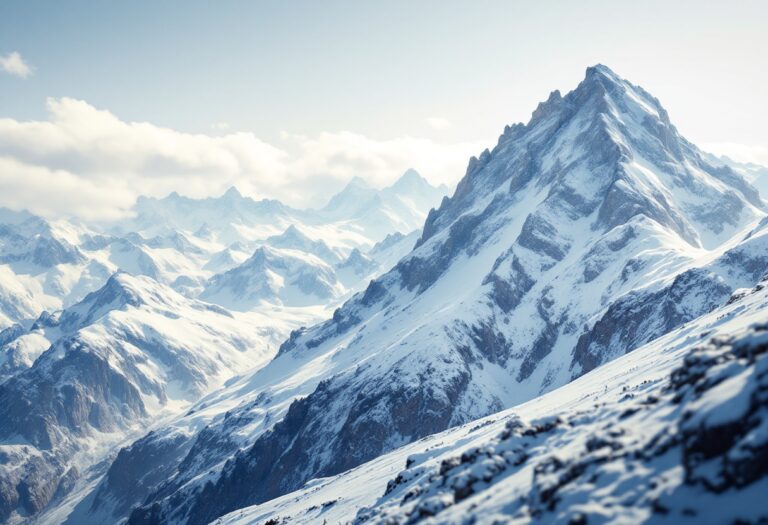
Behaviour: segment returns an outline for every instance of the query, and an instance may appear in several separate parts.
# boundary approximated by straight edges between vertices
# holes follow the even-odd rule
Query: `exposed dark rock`
[[[731,289],[716,275],[705,270],[693,269],[681,274],[675,278],[670,286],[653,293],[631,293],[611,305],[600,319],[586,332],[579,339],[573,353],[572,369],[575,375],[580,375],[593,369],[601,364],[660,336],[682,324],[708,312],[725,303],[730,295]]]

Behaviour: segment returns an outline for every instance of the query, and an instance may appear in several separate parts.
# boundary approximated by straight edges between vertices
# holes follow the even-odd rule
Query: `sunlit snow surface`
[[[301,490],[258,506],[238,510],[214,522],[221,525],[271,523],[528,523],[724,523],[768,517],[765,495],[768,491],[768,290],[761,284],[725,306],[587,374],[569,384],[532,401],[466,425],[420,440],[337,476],[311,481]]]

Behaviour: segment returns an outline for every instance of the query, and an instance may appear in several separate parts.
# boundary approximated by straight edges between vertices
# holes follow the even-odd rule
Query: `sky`
[[[318,206],[355,174],[380,187],[389,183],[411,166],[435,183],[454,183],[464,174],[469,156],[494,145],[505,124],[528,120],[532,111],[554,88],[566,93],[579,83],[587,66],[601,62],[658,97],[683,135],[706,149],[745,161],[768,163],[768,30],[768,2],[760,1],[475,1],[304,2],[300,1],[144,1],[124,2],[5,0],[0,4],[0,188],[0,206],[26,207],[44,215],[117,216],[125,212],[138,194],[161,196],[172,191],[199,197],[219,194],[233,184],[252,197],[276,197],[296,206]]]

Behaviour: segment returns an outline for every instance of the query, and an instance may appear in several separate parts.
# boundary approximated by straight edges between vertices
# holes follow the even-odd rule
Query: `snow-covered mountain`
[[[294,250],[307,253],[316,257],[328,264],[332,265],[340,262],[343,258],[341,251],[332,249],[321,239],[313,240],[297,226],[291,224],[282,234],[269,237],[265,242],[268,246],[279,249]]]
[[[218,198],[190,199],[174,193],[163,199],[139,198],[134,208],[135,217],[108,224],[85,224],[63,221],[49,221],[26,212],[0,209],[0,330],[16,324],[31,324],[44,310],[54,311],[71,305],[98,288],[117,270],[148,276],[193,298],[215,286],[222,274],[246,262],[262,246],[284,249],[308,267],[313,267],[318,259],[324,263],[312,269],[315,274],[329,271],[334,274],[329,280],[343,282],[342,289],[308,299],[301,296],[296,304],[333,307],[329,298],[347,297],[367,284],[367,279],[387,270],[412,247],[400,245],[395,257],[378,260],[372,255],[375,265],[356,280],[347,272],[342,280],[334,271],[355,249],[365,254],[389,234],[409,234],[420,228],[429,209],[438,204],[447,191],[445,187],[434,187],[410,169],[393,186],[379,190],[367,187],[363,213],[358,209],[345,212],[329,204],[325,210],[296,210],[271,200],[258,201],[242,196],[234,187]],[[361,183],[353,182],[330,202],[342,201],[352,187]]]
[[[236,267],[222,274],[218,274],[209,280],[200,296],[203,300],[221,305],[234,310],[251,310],[263,303],[286,304],[297,306],[306,306],[316,304],[328,304],[343,294],[345,290],[338,282],[333,268],[323,260],[309,252],[286,249],[278,249],[263,246],[256,249],[250,258]]]
[[[76,244],[81,228],[63,221],[50,222],[29,213],[0,209],[0,330],[20,322],[35,320],[43,310],[55,310],[72,304],[94,289],[102,285],[115,269],[104,262],[88,258]]]
[[[6,282],[1,305],[9,327],[0,336],[0,519],[46,523],[205,524],[216,521],[257,523],[350,521],[389,523],[513,520],[583,523],[600,514],[619,522],[645,516],[688,516],[685,499],[724,493],[726,513],[705,516],[753,520],[738,504],[764,489],[764,327],[768,240],[766,205],[742,168],[706,154],[679,135],[657,99],[603,66],[594,66],[570,94],[552,93],[526,123],[507,126],[495,147],[472,159],[454,194],[426,213],[442,194],[411,170],[390,187],[378,191],[356,178],[321,210],[294,210],[276,201],[254,201],[232,189],[220,198],[196,200],[173,194],[165,199],[140,199],[133,219],[115,225],[52,227],[38,257],[23,248],[38,235],[34,217],[8,213]],[[49,272],[65,266],[81,285],[62,289],[83,291],[96,282],[81,278],[92,265],[108,273],[127,266],[142,278],[119,273],[84,299],[45,294]],[[54,298],[50,312],[41,314],[43,296]],[[305,327],[328,312],[327,321]]]
[[[458,524],[525,523],[758,523],[767,516],[763,501],[768,485],[768,333],[766,323],[767,288],[764,282],[753,288],[739,291],[725,305],[556,390],[514,408],[420,440],[339,475],[313,481],[299,491],[251,508],[241,509],[214,522],[219,525],[346,523],[387,524],[424,523]]]
[[[439,204],[449,190],[446,186],[434,187],[414,170],[408,170],[391,186],[381,189],[372,188],[361,178],[355,177],[320,210],[298,210],[273,200],[256,200],[243,196],[233,187],[219,198],[193,199],[174,193],[162,199],[140,197],[134,208],[135,218],[112,225],[112,231],[121,235],[130,232],[139,232],[148,237],[163,236],[185,232],[186,235],[218,243],[223,247],[238,242],[249,244],[258,239],[262,240],[272,236],[285,236],[284,242],[295,243],[297,233],[310,237],[312,241],[322,240],[334,251],[348,251],[353,248],[367,249],[392,232],[409,233],[421,227],[428,211]],[[274,243],[281,243],[281,239],[273,238]]]
[[[271,499],[300,488],[313,478],[335,475],[405,444],[537,397],[714,309],[728,300],[734,289],[753,286],[768,267],[764,230],[765,205],[756,190],[735,170],[714,162],[678,134],[658,100],[603,66],[588,68],[585,79],[565,97],[555,92],[535,110],[529,123],[506,127],[495,148],[472,159],[454,195],[429,214],[416,247],[393,268],[339,308],[327,322],[293,332],[270,364],[201,402],[201,410],[178,419],[123,451],[136,465],[166,447],[172,437],[185,436],[155,482],[126,498],[121,483],[102,482],[93,508],[140,506],[131,513],[129,523],[206,523],[237,508]],[[333,206],[349,214],[354,201],[363,199],[366,189],[355,181],[350,199],[338,199]]]
[[[412,227],[428,210],[422,179],[408,173],[396,195],[410,199],[412,215],[399,223],[411,237],[379,224],[375,233],[353,217],[325,218],[324,212],[293,210],[274,201],[253,201],[232,190],[219,198],[196,200],[174,194],[165,199],[138,199],[135,218],[108,225],[45,220],[28,213],[0,209],[0,398],[5,404],[0,414],[0,522],[40,521],[55,523],[62,521],[101,477],[120,447],[133,441],[164,419],[182,414],[189,405],[232,378],[263,366],[292,329],[322,320],[339,301],[364,287],[370,279],[385,271],[413,246]],[[372,250],[384,236],[391,233],[386,250]],[[387,189],[371,191],[373,195],[394,193]]]
[[[155,421],[176,413],[237,373],[259,367],[273,355],[273,349],[289,325],[265,313],[237,316],[219,307],[186,298],[151,279],[118,272],[102,288],[55,316],[44,315],[29,329],[4,338],[0,358],[4,366],[12,361],[18,366],[0,386],[0,449],[3,459],[0,469],[0,519],[11,522],[21,521],[40,512],[53,501],[64,497],[82,478],[83,470],[128,436],[144,430]],[[36,353],[25,360],[16,359],[21,348]]]
[[[764,200],[768,200],[768,167],[759,165],[754,163],[744,162],[738,162],[724,155],[718,156],[710,153],[709,158],[713,164],[726,166],[739,173],[758,190],[761,196]]]
[[[298,307],[317,305],[332,306],[342,299],[361,289],[374,277],[395,265],[412,247],[418,237],[418,230],[407,236],[395,231],[365,253],[354,247],[345,257],[342,251],[331,249],[323,240],[313,240],[293,224],[281,234],[267,238],[248,259],[208,279],[197,298],[238,311],[253,310],[264,304]],[[235,260],[235,252],[228,248],[226,252],[220,252],[217,256],[217,262],[223,258]]]
[[[320,211],[321,216],[330,221],[339,222],[353,221],[362,227],[367,236],[380,240],[393,231],[407,233],[422,227],[426,215],[424,211],[436,206],[448,192],[447,186],[433,187],[414,170],[410,169],[391,186],[378,191],[367,184],[363,179],[356,177]]]

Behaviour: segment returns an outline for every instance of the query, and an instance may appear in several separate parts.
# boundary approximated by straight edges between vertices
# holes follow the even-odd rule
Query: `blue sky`
[[[527,120],[535,106],[553,89],[568,91],[578,83],[588,65],[601,62],[658,96],[681,131],[693,141],[727,152],[768,159],[768,104],[766,100],[768,41],[768,2],[653,1],[635,2],[394,1],[390,2],[235,2],[166,1],[162,2],[5,1],[0,4],[0,57],[17,52],[34,71],[26,78],[0,73],[0,117],[18,122],[43,122],[52,119],[49,100],[72,99],[109,112],[124,123],[144,122],[180,132],[220,136],[242,131],[283,151],[322,183],[321,199],[355,169],[333,174],[305,159],[306,151],[331,141],[341,148],[354,144],[374,151],[381,147],[390,157],[358,163],[363,173],[368,165],[378,166],[369,179],[382,185],[386,168],[396,174],[420,140],[432,150],[411,162],[433,181],[455,181],[463,172],[468,151],[492,145],[505,124]],[[302,200],[262,185],[253,192]],[[217,191],[230,180],[222,176],[221,183],[198,191]],[[283,180],[295,181],[297,166]],[[451,157],[451,163],[434,160]]]

